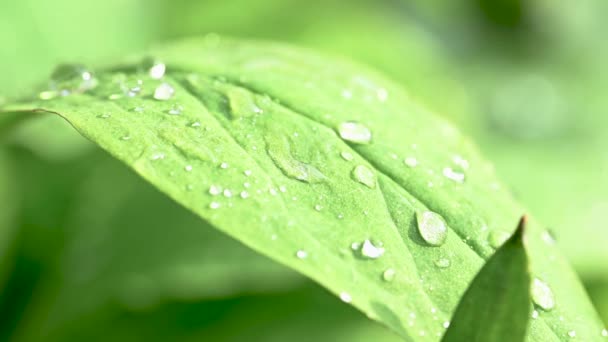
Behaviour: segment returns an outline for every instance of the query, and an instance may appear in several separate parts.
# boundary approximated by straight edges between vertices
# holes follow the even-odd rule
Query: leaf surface
[[[381,321],[408,340],[438,340],[469,283],[503,237],[512,233],[512,223],[525,212],[496,178],[492,166],[481,158],[470,142],[451,125],[412,101],[401,87],[361,66],[301,49],[274,43],[223,40],[211,37],[181,41],[152,50],[147,54],[165,62],[168,70],[162,81],[150,78],[144,56],[95,73],[96,86],[81,83],[90,77],[83,74],[55,85],[53,91],[67,89],[71,95],[28,99],[7,107],[5,111],[40,110],[60,114],[84,135],[125,163],[166,194],[214,226],[256,250],[312,278],[377,321]],[[600,340],[601,324],[578,279],[539,224],[531,220],[529,237],[532,274],[548,284],[556,304],[531,323],[529,341],[566,340],[570,331],[588,341]],[[422,238],[419,218],[429,211],[437,215],[426,228],[438,232],[437,222],[445,223],[445,236],[428,243]]]
[[[528,260],[524,244],[525,217],[522,217],[519,225],[513,236],[501,246],[478,273],[463,296],[453,316],[451,324],[442,341],[446,342],[455,341],[483,341],[487,342],[508,340],[513,341],[524,341],[527,327],[530,316],[530,290],[531,280],[528,268]]]

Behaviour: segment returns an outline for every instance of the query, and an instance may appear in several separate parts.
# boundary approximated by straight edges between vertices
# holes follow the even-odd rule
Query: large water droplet
[[[377,245],[368,239],[363,242],[363,243],[361,247],[361,255],[367,258],[374,259],[381,257],[384,254],[385,250],[380,244]]]
[[[158,100],[163,101],[170,100],[173,96],[175,91],[173,87],[167,83],[162,82],[157,88],[156,87],[153,97]]]
[[[447,226],[444,220],[440,215],[430,211],[425,211],[416,215],[417,219],[418,230],[422,238],[430,245],[434,246],[438,246],[442,245],[445,241],[447,237]]]
[[[532,285],[531,294],[534,303],[544,310],[549,311],[554,308],[555,304],[554,296],[552,291],[549,285],[537,278],[535,278]]]
[[[58,90],[62,96],[68,95],[73,92],[83,92],[92,89],[97,86],[97,80],[94,78],[92,73],[85,67],[79,64],[62,64],[55,68],[51,76],[51,88],[54,90]]]
[[[347,121],[339,124],[338,129],[339,134],[341,138],[347,141],[359,144],[368,144],[371,140],[372,134],[368,127],[360,123],[352,121]]]
[[[373,189],[376,185],[376,181],[375,176],[372,170],[370,170],[367,166],[363,165],[358,165],[353,169],[352,173],[352,177],[358,182],[368,187]]]

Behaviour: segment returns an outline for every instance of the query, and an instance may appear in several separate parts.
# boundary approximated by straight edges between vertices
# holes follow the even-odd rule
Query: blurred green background
[[[47,77],[57,63],[78,61],[90,65],[105,65],[157,43],[181,37],[214,33],[245,38],[262,38],[288,42],[343,56],[375,68],[400,83],[422,103],[451,120],[476,141],[520,201],[551,230],[580,275],[603,319],[608,323],[608,98],[608,21],[606,0],[584,0],[557,3],[549,0],[349,0],[253,0],[116,0],[94,1],[62,0],[0,1],[0,103]],[[396,341],[393,335],[304,278],[252,252],[210,228],[139,179],[126,168],[81,138],[58,118],[42,116],[18,126],[0,130],[0,318],[0,340],[23,341],[141,340],[296,341]]]

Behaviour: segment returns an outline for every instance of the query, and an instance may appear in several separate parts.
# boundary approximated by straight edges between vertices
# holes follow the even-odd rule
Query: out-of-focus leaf
[[[167,62],[168,70],[164,80],[151,79],[143,65],[129,63],[96,74],[97,88],[81,92],[90,86],[88,74],[57,85],[74,91],[73,95],[47,100],[33,100],[10,106],[8,110],[40,108],[62,115],[84,135],[102,146],[164,192],[218,228],[255,249],[311,277],[376,320],[381,321],[406,338],[430,340],[441,334],[464,289],[510,225],[524,210],[501,189],[490,167],[456,129],[413,103],[399,87],[364,68],[291,47],[261,42],[218,41],[217,37],[182,42],[152,51],[152,55]],[[548,335],[558,340],[575,330],[580,338],[597,339],[602,325],[576,277],[554,247],[543,238],[547,233],[532,221],[530,232],[532,274],[548,283],[547,291],[557,304],[532,322],[529,341],[546,341]],[[143,79],[141,95],[120,98],[121,82],[132,82]],[[189,187],[208,190],[190,192]]]

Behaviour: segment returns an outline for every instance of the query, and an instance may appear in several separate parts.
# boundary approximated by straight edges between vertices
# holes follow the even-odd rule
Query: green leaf
[[[413,102],[401,87],[363,67],[301,49],[274,43],[224,40],[211,36],[159,47],[148,54],[165,62],[168,70],[162,81],[148,76],[149,60],[143,56],[95,73],[94,80],[85,73],[65,83],[53,84],[41,94],[6,107],[6,111],[33,110],[52,112],[64,117],[82,134],[134,169],[138,174],[216,228],[260,252],[312,278],[374,319],[382,322],[408,340],[437,340],[458,304],[459,298],[503,236],[511,234],[510,224],[525,212],[497,180],[492,168],[453,126]],[[532,219],[529,234],[531,271],[548,287],[556,304],[531,323],[529,341],[564,340],[572,330],[583,340],[599,340],[602,325],[577,278],[540,225]],[[430,232],[431,244],[424,240],[419,231]]]
[[[442,341],[481,341],[488,342],[505,340],[507,336],[509,341],[524,341],[530,315],[530,290],[531,280],[528,268],[528,260],[524,244],[526,218],[522,217],[515,233],[487,262],[477,275],[461,299],[455,312],[451,324]]]

